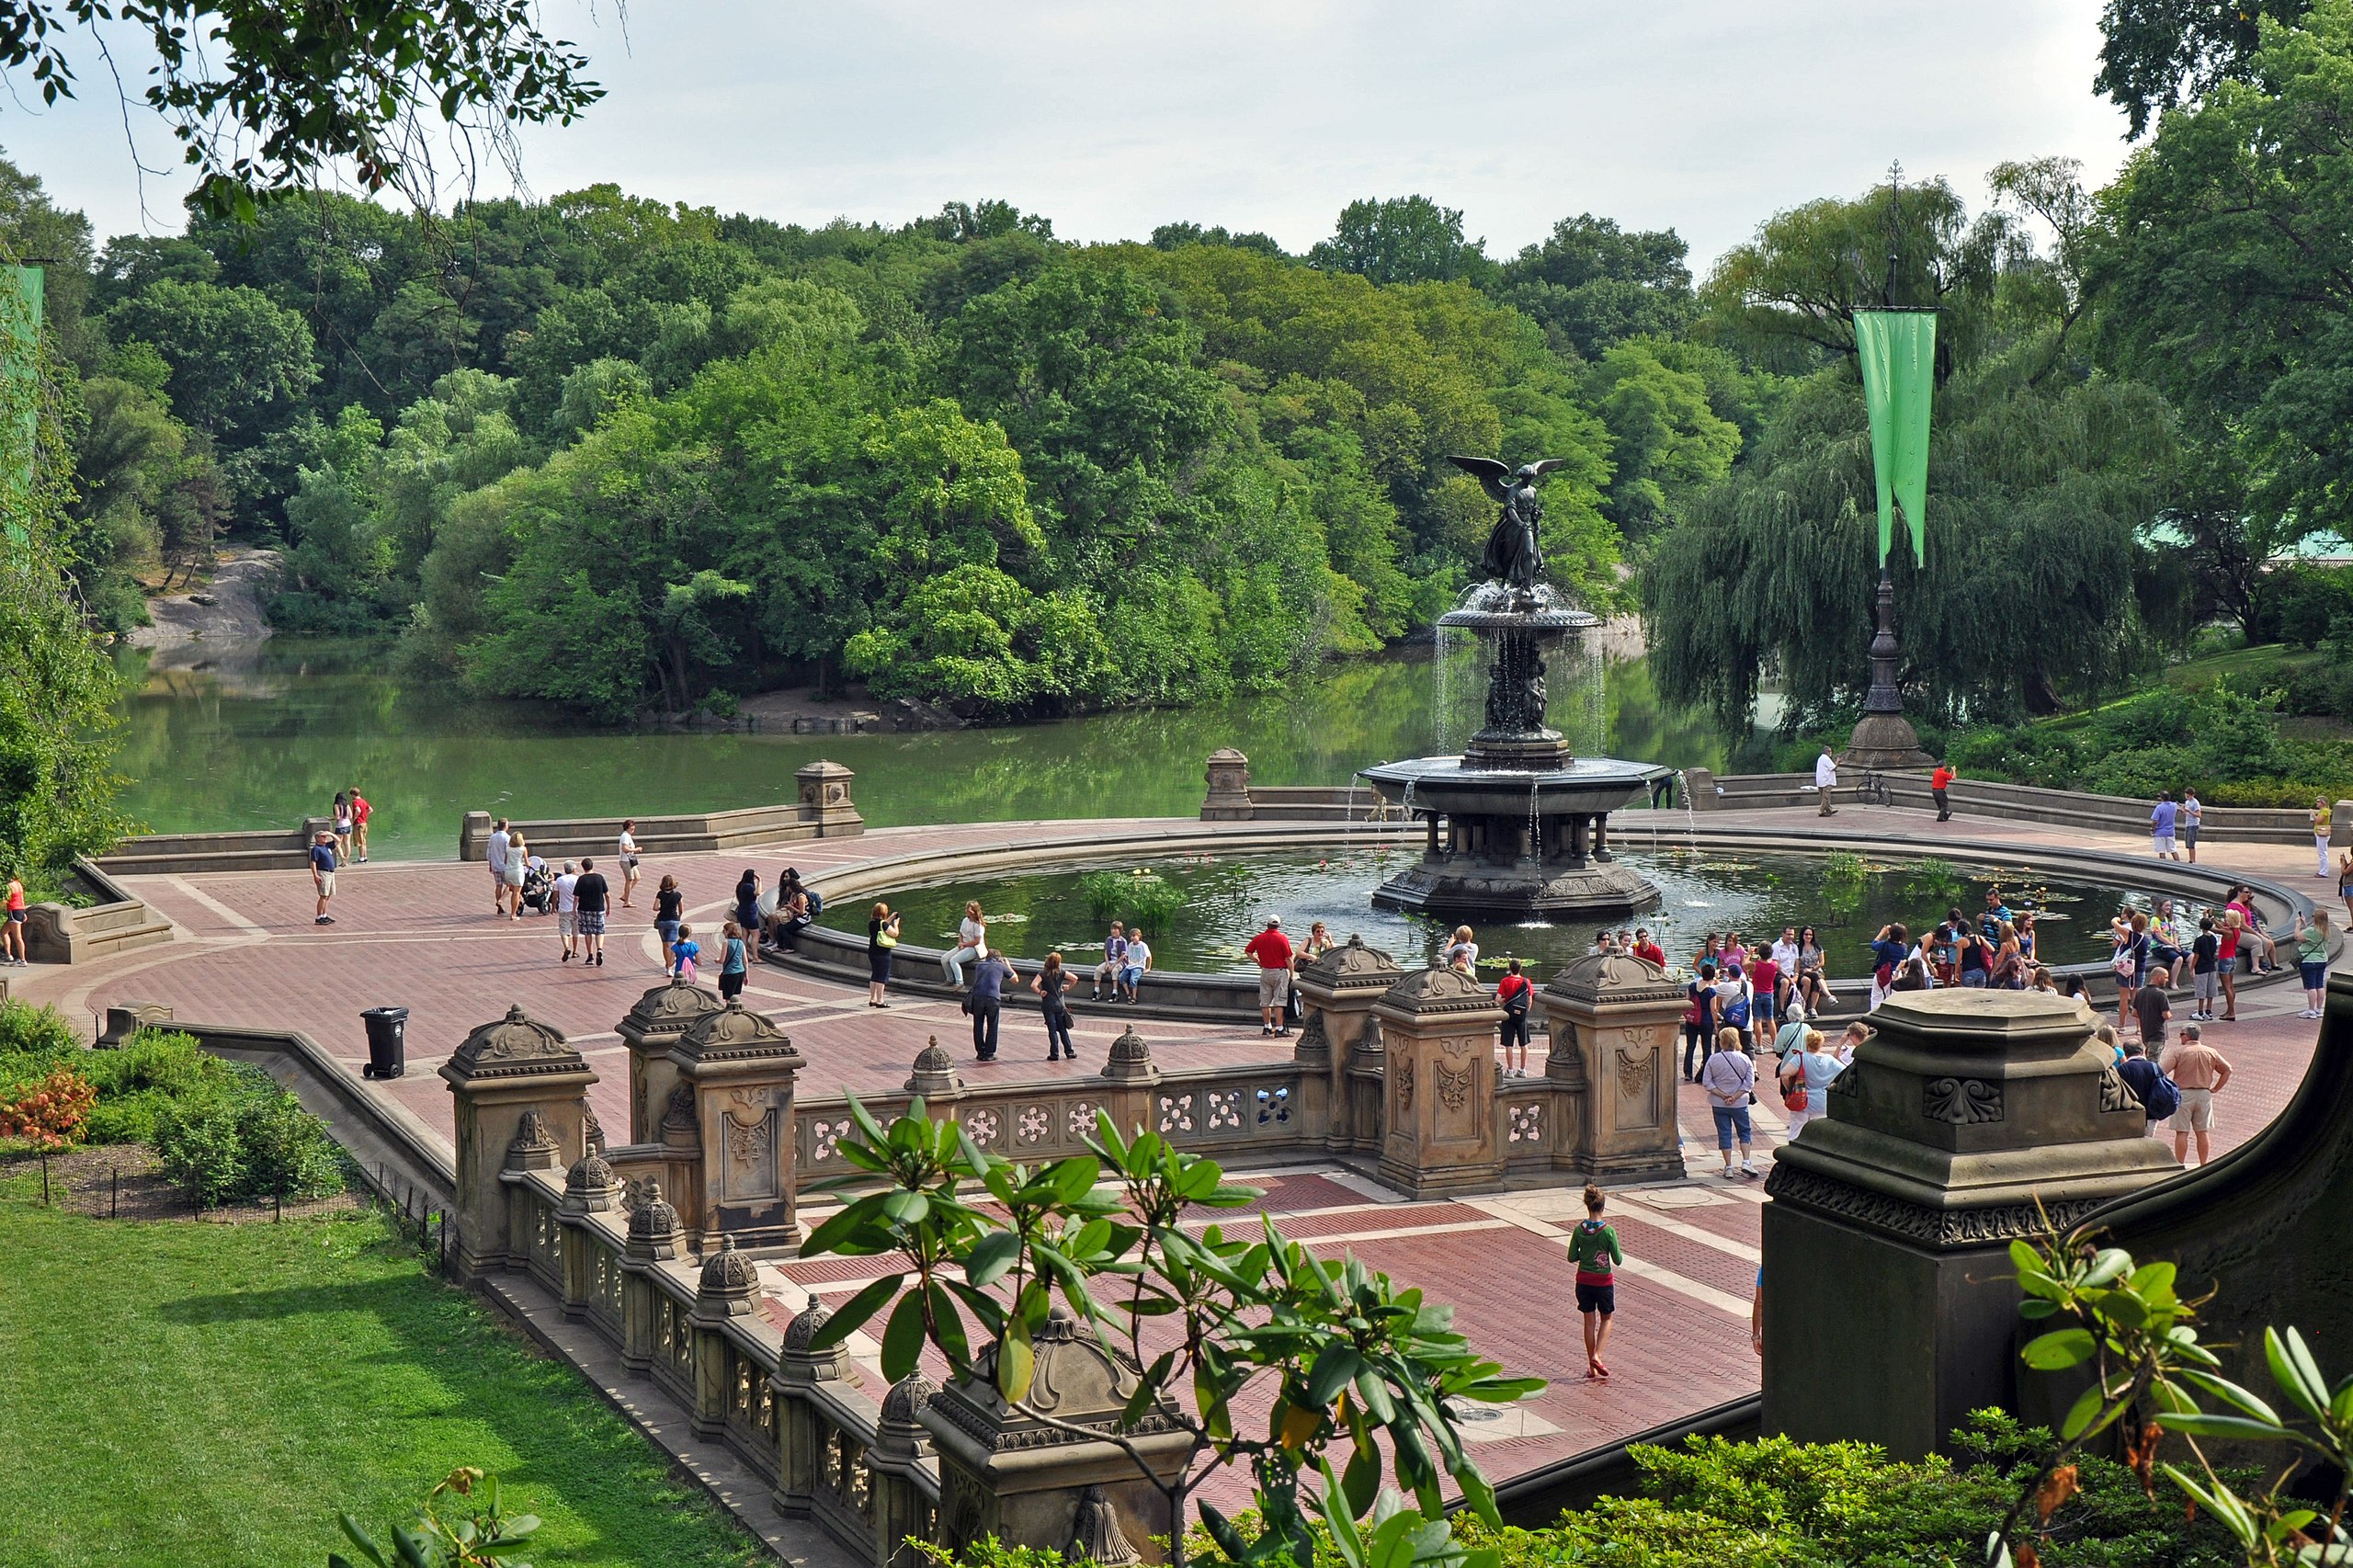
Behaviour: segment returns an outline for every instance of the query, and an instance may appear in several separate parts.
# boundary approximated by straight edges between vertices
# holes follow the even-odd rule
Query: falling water
[[[1542,858],[1541,829],[1539,810],[1539,792],[1537,776],[1530,775],[1529,828],[1529,860],[1540,863]]]
[[[1449,734],[1451,724],[1450,657],[1454,650],[1454,629],[1441,625],[1437,627],[1433,669],[1433,709],[1436,731],[1435,750],[1438,755],[1447,755],[1450,753]]]
[[[1697,838],[1696,808],[1692,801],[1688,776],[1684,770],[1677,768],[1675,774],[1677,792],[1683,801],[1687,831],[1687,845],[1692,856],[1696,858],[1699,852]]]

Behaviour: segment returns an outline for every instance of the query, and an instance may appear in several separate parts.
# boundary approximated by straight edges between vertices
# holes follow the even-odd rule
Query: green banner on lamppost
[[[1893,541],[1892,502],[1901,505],[1918,565],[1925,565],[1925,499],[1934,377],[1935,313],[1931,309],[1856,311],[1853,319],[1873,451],[1878,506],[1878,562],[1885,567]]]

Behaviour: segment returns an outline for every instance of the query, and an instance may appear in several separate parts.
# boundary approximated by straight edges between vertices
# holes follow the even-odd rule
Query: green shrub
[[[28,1055],[52,1062],[80,1050],[81,1040],[74,1027],[55,1007],[10,998],[0,1000],[0,1057]]]
[[[141,1138],[134,1129],[144,1118],[144,1139],[155,1147],[165,1176],[202,1207],[273,1198],[307,1199],[329,1196],[345,1183],[345,1159],[323,1123],[257,1066],[203,1058],[211,1066],[199,1069],[180,1058],[181,1046],[167,1036],[153,1040],[150,1064],[180,1083],[176,1091],[151,1084],[116,1100],[109,1129]]]
[[[245,1179],[244,1196],[256,1199],[269,1197],[309,1199],[329,1196],[344,1185],[343,1158],[322,1120],[302,1108],[292,1094],[281,1091],[246,1102],[239,1110],[236,1127]]]
[[[153,1139],[165,1175],[200,1207],[216,1207],[233,1200],[244,1187],[248,1178],[235,1107],[224,1097],[167,1105],[155,1119]]]
[[[1083,874],[1078,886],[1092,915],[1097,921],[1120,919],[1142,925],[1155,931],[1164,927],[1168,919],[1186,906],[1189,898],[1185,889],[1151,871],[1099,870]]]
[[[2205,775],[2198,754],[2180,745],[2150,745],[2111,752],[2080,776],[2079,787],[2092,792],[2139,800],[2153,799],[2161,792],[2179,793]]]

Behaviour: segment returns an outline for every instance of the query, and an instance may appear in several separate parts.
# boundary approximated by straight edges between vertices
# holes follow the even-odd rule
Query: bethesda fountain
[[[1364,768],[1359,774],[1386,800],[1427,825],[1427,849],[1420,860],[1379,887],[1374,903],[1442,917],[1613,918],[1658,905],[1658,891],[1608,849],[1608,814],[1672,775],[1665,767],[1574,756],[1561,732],[1547,725],[1546,657],[1553,648],[1599,624],[1597,617],[1566,604],[1541,582],[1537,482],[1563,460],[1547,460],[1511,470],[1496,460],[1451,457],[1503,506],[1482,562],[1483,579],[1438,625],[1473,633],[1487,650],[1488,676],[1483,725],[1459,756],[1422,757]]]

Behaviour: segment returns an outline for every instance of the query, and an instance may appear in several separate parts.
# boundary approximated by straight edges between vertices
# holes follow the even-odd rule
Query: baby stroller
[[[522,890],[522,903],[534,914],[546,915],[552,912],[554,905],[554,878],[552,872],[542,863],[527,869]]]

